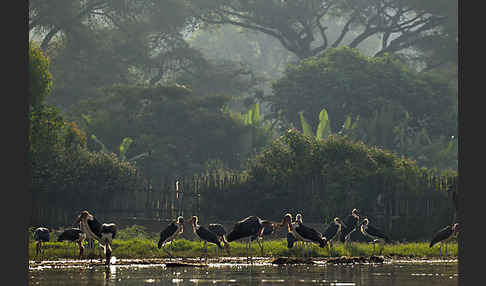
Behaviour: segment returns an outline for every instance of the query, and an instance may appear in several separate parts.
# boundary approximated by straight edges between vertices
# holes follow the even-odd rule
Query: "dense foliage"
[[[195,96],[191,90],[183,86],[153,87],[118,86],[105,89],[105,96],[101,99],[83,102],[73,112],[78,120],[86,129],[90,137],[94,134],[110,151],[115,152],[125,136],[134,139],[126,155],[128,159],[145,152],[152,154],[136,162],[146,173],[150,177],[158,177],[168,175],[177,176],[186,175],[202,171],[213,161],[221,161],[225,167],[234,168],[240,168],[242,162],[250,153],[266,144],[270,137],[262,128],[252,125],[245,125],[243,121],[227,113],[221,112],[223,106],[229,100],[229,96],[215,96],[203,95]],[[99,147],[90,138],[88,144],[96,151]],[[246,140],[247,136],[252,136],[251,141]]]
[[[417,159],[425,153],[408,150],[405,140],[419,137],[420,134],[425,132],[427,138],[422,138],[421,146],[440,140],[442,148],[449,143],[443,139],[457,135],[457,96],[449,81],[434,74],[416,72],[406,68],[404,64],[392,56],[386,54],[380,57],[367,57],[355,49],[343,47],[329,50],[321,56],[309,58],[287,68],[283,77],[273,84],[274,95],[269,99],[275,112],[281,114],[285,120],[295,126],[300,126],[299,112],[303,112],[313,130],[317,128],[320,110],[325,107],[329,114],[333,131],[337,132],[345,122],[346,117],[351,116],[353,120],[359,117],[360,121],[354,138],[361,140],[370,145],[377,145]],[[433,167],[431,159],[426,166]],[[456,165],[452,162],[448,167]]]
[[[395,236],[410,239],[420,239],[424,235],[431,234],[427,227],[447,224],[453,214],[453,206],[446,191],[451,190],[458,173],[452,172],[447,174],[447,184],[440,186],[428,183],[426,179],[432,174],[430,170],[419,166],[413,161],[376,147],[369,147],[362,143],[358,143],[340,135],[332,135],[323,140],[301,134],[296,129],[291,129],[249,161],[246,173],[247,179],[226,187],[224,191],[209,189],[203,199],[201,209],[207,211],[207,215],[218,217],[242,217],[246,215],[256,214],[269,219],[278,220],[287,212],[303,214],[306,221],[314,222],[329,221],[336,216],[346,217],[354,207],[359,209]],[[423,218],[425,213],[422,205],[427,198],[437,202],[433,217]],[[403,221],[394,228],[388,229],[388,220],[391,215],[401,217]],[[395,199],[406,201],[409,206],[396,209]],[[420,219],[424,220],[412,229],[408,224]]]
[[[29,65],[28,69],[29,83],[29,91],[31,98],[30,104],[33,106],[37,106],[46,99],[47,95],[49,95],[52,84],[52,76],[49,70],[49,59],[42,52],[36,44],[31,41],[29,44]]]
[[[33,106],[29,114],[29,139],[30,143],[29,160],[31,166],[33,203],[32,218],[34,223],[43,218],[41,212],[54,212],[59,209],[69,209],[80,210],[88,201],[103,199],[117,191],[138,189],[142,186],[136,168],[127,162],[121,162],[115,155],[87,151],[87,135],[73,122],[66,121],[57,108],[40,102]],[[51,78],[46,65],[45,68],[37,73],[32,73],[32,82],[40,82]],[[33,97],[40,97],[39,92],[44,93],[44,98],[49,91],[39,89],[33,89]],[[42,52],[36,47],[31,44],[30,49],[35,51],[31,55],[43,57]],[[48,198],[48,201],[39,200],[41,197]],[[50,86],[51,82],[47,82],[42,86]],[[34,57],[30,64],[37,62]],[[50,193],[47,197],[41,194]],[[50,208],[40,210],[48,206]]]

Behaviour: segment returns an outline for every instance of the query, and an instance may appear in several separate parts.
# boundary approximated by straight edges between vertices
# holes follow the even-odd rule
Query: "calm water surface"
[[[151,265],[124,265],[98,266],[74,268],[58,268],[30,269],[29,274],[29,285],[266,285],[339,285],[343,286],[360,285],[397,285],[401,286],[422,285],[438,285],[442,286],[457,285],[458,281],[458,264],[445,262],[427,263],[395,262],[375,265],[334,265],[306,266],[302,265],[282,266],[263,265],[258,266],[242,265],[216,265],[206,268],[166,268],[163,264]]]

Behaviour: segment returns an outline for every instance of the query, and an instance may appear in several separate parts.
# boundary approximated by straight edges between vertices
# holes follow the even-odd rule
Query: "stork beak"
[[[346,228],[347,226],[344,222],[340,221],[339,222],[341,223],[342,227]]]
[[[184,222],[188,223],[192,223],[193,219],[191,218],[188,219]]]

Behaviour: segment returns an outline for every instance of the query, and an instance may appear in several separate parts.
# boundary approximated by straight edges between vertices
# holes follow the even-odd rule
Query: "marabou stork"
[[[373,254],[375,251],[375,244],[378,242],[382,244],[385,243],[390,243],[391,241],[385,233],[377,228],[369,224],[369,220],[368,218],[364,218],[360,225],[360,230],[362,234],[366,237],[371,239],[371,243],[373,243]],[[382,251],[384,246],[383,245],[380,251],[381,252]]]
[[[169,252],[164,247],[167,243],[171,243],[177,236],[183,233],[183,230],[184,220],[182,216],[179,216],[176,221],[171,222],[165,229],[161,231],[160,236],[160,238],[158,242],[158,248],[161,249],[166,252],[169,256],[173,258],[173,255]]]
[[[40,252],[41,254],[42,252],[42,242],[48,242],[50,239],[50,230],[44,227],[39,227],[34,230],[34,239],[36,242],[36,258]]]
[[[456,237],[457,237],[459,230],[459,223],[454,223],[443,228],[436,233],[430,243],[429,247],[433,247],[436,244],[440,242],[440,257],[441,255],[441,250],[442,244],[446,244],[446,257],[447,255],[447,245],[449,241]]]
[[[261,255],[264,256],[264,252],[263,241],[264,237],[272,234],[277,230],[280,228],[281,224],[267,220],[262,220],[263,230],[261,236],[257,237],[257,235],[253,235],[250,240],[253,241],[256,239],[258,244],[259,244],[261,251]]]
[[[223,249],[223,247],[221,244],[219,237],[213,232],[203,226],[199,225],[198,222],[198,217],[196,216],[192,216],[192,218],[187,222],[191,222],[193,231],[196,236],[202,241],[204,241],[204,247],[206,255],[206,259],[207,257],[207,243],[209,242],[215,244],[219,249]],[[227,247],[226,249],[229,256],[229,250]]]
[[[105,254],[106,262],[107,266],[110,262],[112,251],[112,246],[111,248],[112,241],[115,237],[118,230],[117,224],[111,223],[105,223],[101,224],[95,217],[86,210],[85,210],[80,213],[76,222],[79,223],[81,231],[86,234],[86,238],[89,239],[97,240],[100,246]],[[100,255],[100,259],[102,262],[102,258]]]
[[[216,223],[211,223],[213,224],[209,224],[208,227],[209,230],[217,235],[219,240],[223,243],[225,248],[229,251],[229,244],[226,238],[226,231],[223,226],[222,224]],[[218,250],[218,248],[215,249]]]
[[[284,223],[287,224],[290,231],[297,240],[303,242],[303,256],[305,247],[304,243],[307,242],[315,243],[319,244],[319,247],[324,248],[327,244],[327,239],[319,232],[314,229],[307,226],[303,224],[302,219],[302,215],[298,214],[296,217],[296,221],[292,223],[292,219],[291,214],[286,214],[284,217]]]
[[[360,219],[359,212],[355,207],[352,211],[351,215],[350,215],[346,218],[345,223],[346,227],[343,227],[345,228],[341,230],[340,240],[342,243],[346,243],[350,241],[351,234],[359,227],[359,221]]]
[[[323,236],[327,239],[328,243],[328,246],[327,244],[329,254],[330,256],[330,248],[332,248],[332,241],[339,240],[343,226],[345,229],[346,225],[339,217],[335,217],[333,220],[326,229],[323,234]]]
[[[288,233],[287,231],[287,246],[289,249],[293,247],[293,245],[297,240],[290,230]]]
[[[262,225],[263,220],[256,216],[249,216],[237,222],[234,226],[232,231],[228,234],[227,239],[228,242],[236,241],[237,240],[248,237],[247,248],[247,260],[250,256],[250,260],[252,263],[251,248],[251,236],[261,237],[264,229],[263,224]]]
[[[78,258],[81,258],[84,251],[83,241],[86,239],[86,234],[82,232],[80,228],[71,228],[64,230],[59,236],[57,242],[68,241],[70,241],[78,244],[79,248],[79,254]]]

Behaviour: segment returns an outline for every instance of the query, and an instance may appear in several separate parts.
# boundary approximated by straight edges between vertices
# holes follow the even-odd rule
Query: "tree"
[[[416,10],[435,15],[442,15],[445,17],[445,21],[426,38],[414,45],[414,49],[418,51],[420,56],[419,60],[425,64],[425,70],[444,69],[448,69],[454,71],[453,77],[457,77],[457,66],[458,29],[458,0],[450,0],[426,1],[412,0],[414,1],[409,1],[411,6]]]
[[[29,27],[31,38],[38,38],[42,49],[52,58],[51,70],[56,82],[52,97],[49,102],[65,108],[83,98],[93,98],[101,95],[99,88],[116,84],[129,84],[142,83],[153,85],[173,77],[175,73],[199,60],[200,54],[188,46],[184,39],[184,34],[190,31],[192,21],[183,1],[166,0],[162,1],[146,0],[135,1],[115,0],[94,0],[40,1],[30,1],[29,12]]]
[[[375,55],[380,55],[386,52],[393,53],[411,47],[420,41],[429,37],[429,33],[445,22],[445,16],[414,9],[415,8],[402,0],[321,0],[289,1],[273,0],[269,1],[221,0],[191,1],[196,13],[206,12],[197,17],[206,24],[229,24],[264,33],[278,39],[283,46],[301,59],[317,55],[329,48],[333,48],[343,45],[355,48],[366,40],[374,36],[381,36],[381,47]],[[327,31],[331,22],[338,21],[341,25],[341,31],[333,38],[328,37]],[[344,39],[354,32],[353,38],[345,44]]]
[[[127,162],[121,162],[111,155],[98,152],[88,152],[87,147],[87,134],[73,122],[66,121],[59,109],[44,102],[49,94],[52,81],[48,68],[49,61],[32,41],[29,46],[29,71],[30,91],[33,102],[28,114],[29,118],[29,143],[28,158],[33,202],[31,224],[37,224],[50,218],[41,216],[50,212],[54,213],[59,209],[77,209],[89,207],[89,203],[85,200],[81,206],[86,190],[90,190],[92,196],[109,197],[114,192],[118,191],[139,189],[142,185],[135,167]],[[43,197],[49,197],[49,201],[39,199]]]
[[[30,105],[33,106],[37,106],[41,104],[46,99],[50,92],[52,85],[52,76],[49,70],[49,60],[40,49],[36,44],[31,41],[29,44],[29,88],[29,92],[31,100]]]
[[[300,112],[303,112],[313,131],[317,129],[320,110],[326,107],[331,121],[331,130],[340,130],[347,116],[360,117],[360,122],[355,132],[361,135],[354,137],[361,139],[370,144],[375,144],[396,151],[400,150],[396,137],[401,129],[406,137],[419,135],[424,128],[433,142],[443,136],[449,138],[457,135],[457,112],[454,108],[455,92],[447,80],[436,75],[427,73],[420,73],[407,69],[403,63],[388,54],[378,57],[366,57],[357,50],[343,47],[329,50],[320,56],[306,59],[295,65],[290,65],[285,72],[284,76],[273,84],[274,95],[268,98],[275,113],[281,113],[285,119],[294,126],[300,126]]]
[[[219,160],[228,168],[236,169],[240,168],[247,155],[246,143],[243,139],[248,131],[257,127],[244,125],[243,121],[237,120],[228,113],[221,112],[225,104],[230,100],[230,96],[216,95],[194,95],[192,90],[186,87],[174,85],[170,86],[142,87],[138,86],[117,86],[104,89],[105,95],[101,98],[94,100],[84,101],[71,111],[74,120],[84,127],[89,135],[94,134],[103,142],[108,150],[116,150],[123,138],[129,137],[134,140],[125,156],[129,158],[141,153],[152,151],[152,155],[137,161],[137,167],[144,171],[150,170],[154,176],[169,175],[180,176],[204,171],[209,161]],[[253,141],[250,150],[258,149],[265,145],[268,140],[266,133],[262,132],[255,132],[258,136]],[[91,150],[98,150],[99,146],[90,140],[87,144]]]

